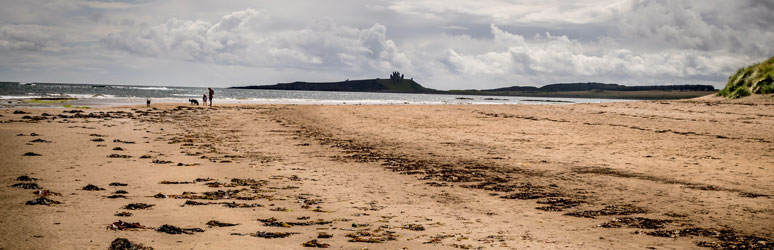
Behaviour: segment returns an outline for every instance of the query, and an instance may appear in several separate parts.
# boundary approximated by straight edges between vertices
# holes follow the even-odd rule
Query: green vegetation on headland
[[[282,83],[271,85],[261,85],[230,87],[234,89],[262,89],[285,90],[322,91],[371,92],[405,93],[444,94],[499,96],[559,97],[572,98],[632,99],[677,99],[698,97],[716,93],[715,87],[708,85],[674,85],[652,86],[629,86],[591,82],[587,83],[566,83],[552,84],[540,87],[524,86],[515,86],[503,88],[483,90],[454,90],[444,91],[426,88],[411,79],[406,79],[398,72],[393,72],[389,79],[382,79],[348,80],[340,82],[304,82]]]
[[[769,94],[774,93],[774,56],[765,61],[745,68],[740,68],[735,74],[730,76],[727,85],[717,95],[722,96],[732,99],[748,96],[752,94]]]

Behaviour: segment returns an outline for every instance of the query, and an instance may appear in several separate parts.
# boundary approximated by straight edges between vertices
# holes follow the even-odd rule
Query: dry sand
[[[387,105],[383,106],[239,105],[211,107],[186,106],[122,107],[83,110],[82,114],[60,109],[24,109],[29,114],[12,114],[16,109],[0,110],[0,145],[3,159],[0,171],[0,249],[107,249],[117,237],[157,249],[290,249],[313,240],[336,249],[623,249],[672,249],[745,246],[773,248],[774,231],[774,99],[767,97],[730,102],[709,97],[690,100],[561,105]],[[190,229],[179,235],[156,231],[165,224]],[[138,223],[147,228],[112,230],[113,222]],[[47,205],[24,205],[40,196],[62,203]],[[262,238],[263,232],[295,233],[283,238]],[[210,220],[238,224],[230,227],[208,227]],[[131,210],[123,207],[136,203],[152,204],[151,208]],[[17,189],[18,183],[37,184],[41,189]],[[90,183],[105,190],[82,190]],[[320,233],[331,234],[330,238],[317,238]],[[16,180],[23,175],[37,180]],[[127,217],[115,216],[122,212],[132,213]],[[24,156],[28,151],[40,156]]]

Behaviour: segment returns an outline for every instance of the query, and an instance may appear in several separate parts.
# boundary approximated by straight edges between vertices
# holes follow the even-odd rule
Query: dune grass
[[[734,75],[730,76],[727,84],[724,89],[719,92],[718,95],[733,99],[751,95],[752,94],[769,94],[774,93],[774,57],[772,57],[763,62],[749,66],[745,68],[740,68]]]

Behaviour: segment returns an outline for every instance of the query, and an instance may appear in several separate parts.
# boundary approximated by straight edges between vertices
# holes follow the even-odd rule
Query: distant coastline
[[[283,90],[312,91],[336,91],[359,92],[397,93],[464,95],[499,96],[553,97],[572,98],[636,99],[650,100],[657,99],[678,99],[691,98],[713,94],[718,91],[711,85],[664,85],[642,86],[627,86],[615,84],[593,82],[581,83],[563,83],[551,84],[540,87],[526,86],[514,86],[502,88],[479,90],[475,89],[463,90],[438,90],[425,87],[411,79],[405,79],[398,72],[394,72],[389,79],[383,79],[377,78],[373,79],[351,80],[336,82],[302,82],[280,83],[272,85],[257,85],[229,87],[233,89],[260,89]]]

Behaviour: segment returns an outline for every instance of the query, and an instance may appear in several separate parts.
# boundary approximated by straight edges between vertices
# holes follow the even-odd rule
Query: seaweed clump
[[[110,250],[153,250],[153,248],[148,246],[144,246],[144,245],[138,243],[134,243],[125,238],[116,238],[115,240],[111,242],[109,249]]]
[[[663,228],[665,224],[672,222],[671,220],[652,219],[640,217],[620,217],[612,220],[608,222],[599,225],[604,228],[620,228],[626,226],[626,227],[635,228],[654,229],[658,229]]]
[[[250,236],[264,238],[285,238],[290,236],[294,234],[298,234],[300,233],[292,232],[272,232],[258,231],[255,233],[251,233]]]
[[[24,204],[29,205],[41,205],[50,206],[56,204],[61,204],[61,202],[49,199],[45,197],[39,197],[39,198],[25,202],[27,203]]]
[[[579,217],[591,218],[595,218],[596,216],[619,215],[628,215],[648,212],[644,209],[630,204],[625,204],[623,205],[609,205],[600,210],[589,210],[566,213],[564,215]]]
[[[182,228],[175,226],[167,224],[165,224],[155,230],[158,232],[161,232],[169,234],[192,234],[196,232],[204,232],[204,230],[200,228]]]
[[[211,220],[205,224],[209,226],[210,227],[228,227],[240,225],[237,223],[228,223],[222,222],[215,220]]]
[[[331,244],[318,242],[318,240],[317,239],[313,239],[302,244],[302,246],[306,247],[325,248],[329,248]]]

